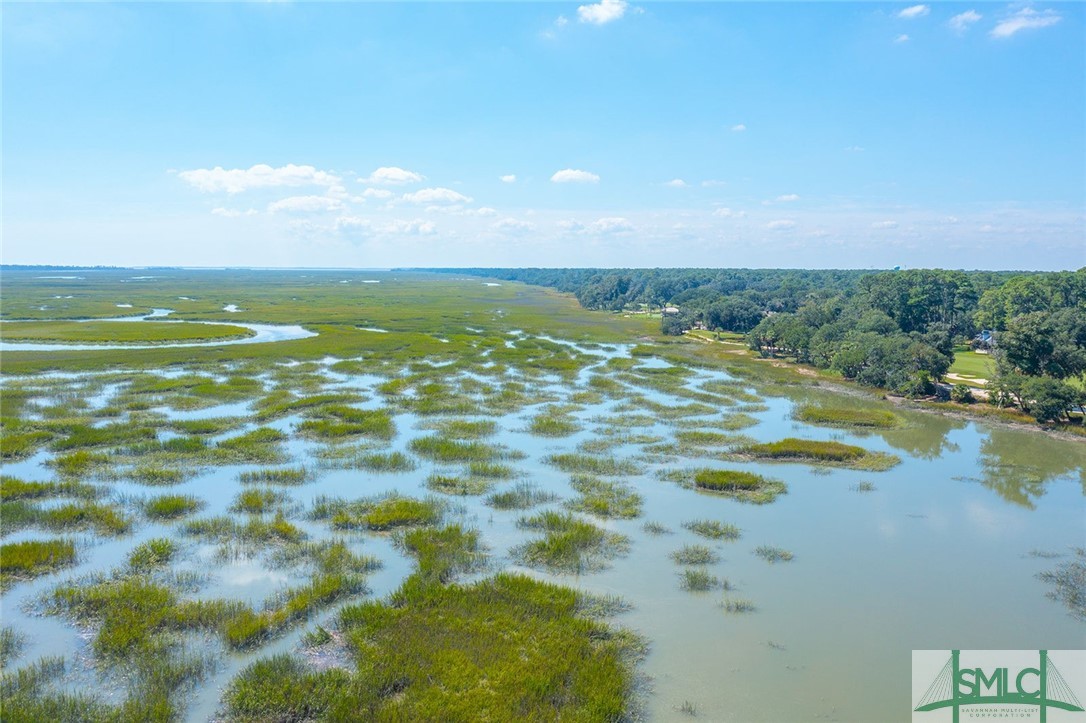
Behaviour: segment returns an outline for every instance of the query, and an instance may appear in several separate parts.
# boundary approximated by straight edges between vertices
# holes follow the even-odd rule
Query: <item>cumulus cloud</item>
[[[424,188],[416,192],[404,194],[401,199],[406,202],[418,204],[451,204],[470,203],[473,199],[458,192],[451,189],[440,187],[434,188]]]
[[[372,188],[363,189],[361,196],[365,198],[387,199],[393,196],[393,192],[386,189]]]
[[[781,220],[775,220],[766,224],[766,227],[771,230],[781,231],[788,230],[795,228],[797,224],[792,220],[783,219]]]
[[[1008,38],[1023,30],[1045,28],[1056,24],[1061,21],[1062,16],[1054,10],[1048,9],[1041,11],[1037,11],[1029,7],[1025,7],[999,22],[990,32],[990,36],[994,38]]]
[[[956,32],[963,33],[968,30],[971,26],[982,18],[983,16],[971,9],[954,16],[947,23],[950,28]]]
[[[603,217],[587,225],[584,230],[589,233],[600,234],[617,234],[634,232],[635,228],[631,222],[624,218],[620,217]]]
[[[258,164],[246,169],[225,169],[220,166],[210,169],[197,169],[182,171],[178,174],[181,179],[203,192],[223,192],[234,194],[252,189],[280,187],[295,187],[311,185],[329,187],[339,185],[341,180],[335,175],[308,165],[301,166],[292,164],[276,168],[263,164]]]
[[[741,123],[731,126],[731,131],[736,132],[743,132],[747,130],[746,125]]]
[[[397,167],[381,167],[374,170],[363,182],[376,185],[402,185],[420,182],[426,178],[420,174]]]
[[[602,0],[598,3],[579,6],[577,12],[579,22],[602,25],[622,18],[628,7],[628,3],[624,0]]]
[[[511,184],[516,182],[517,178],[515,174],[509,174],[498,177],[500,178],[498,179],[504,183]]]
[[[894,40],[895,43],[904,43],[909,41],[910,37],[906,34],[899,34]]]
[[[744,211],[734,211],[733,209],[725,207],[714,209],[712,215],[716,217],[729,218],[742,218],[746,215]]]
[[[870,225],[874,229],[893,229],[898,227],[898,222],[891,220],[887,220],[885,221],[875,222]]]
[[[776,198],[776,201],[781,202],[791,202],[799,200],[800,196],[794,193],[792,194],[787,194],[781,195]]]
[[[269,204],[267,209],[269,213],[290,213],[294,214],[315,213],[342,210],[345,205],[338,199],[321,196],[295,196],[282,199]]]
[[[557,183],[598,183],[600,179],[598,175],[587,171],[567,168],[556,172],[552,175],[550,181]]]
[[[436,233],[436,227],[434,223],[422,219],[408,220],[396,219],[377,226],[376,230],[381,233],[388,234],[413,235],[431,235]]]
[[[898,14],[898,18],[913,19],[925,16],[930,13],[930,7],[925,4],[918,4],[901,10]]]
[[[233,209],[229,209],[221,207],[212,208],[211,214],[228,218],[233,218],[256,215],[259,212],[254,209],[249,209],[244,211]]]
[[[668,187],[675,188],[685,188],[689,185],[682,179],[677,178],[672,180],[665,183],[664,185]]]
[[[535,230],[536,226],[534,223],[510,217],[498,220],[492,224],[492,228],[505,233],[514,234],[523,234]]]

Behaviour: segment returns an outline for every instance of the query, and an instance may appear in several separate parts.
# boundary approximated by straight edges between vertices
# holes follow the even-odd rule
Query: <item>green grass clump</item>
[[[34,540],[0,545],[0,587],[5,587],[14,582],[39,576],[74,563],[76,556],[74,543],[69,540],[50,540],[46,541]]]
[[[0,437],[0,459],[7,461],[15,461],[25,459],[31,456],[53,438],[52,434],[43,430],[11,431],[6,429]]]
[[[147,500],[143,506],[144,514],[149,518],[157,520],[173,520],[191,514],[199,510],[203,505],[202,500],[190,495],[161,495]]]
[[[787,438],[776,442],[747,445],[740,451],[753,457],[775,460],[796,460],[839,465],[872,470],[888,468],[900,462],[899,458],[893,455],[869,452],[861,447],[834,441],[821,441]]]
[[[230,510],[234,512],[239,512],[253,514],[261,514],[273,510],[283,501],[284,497],[282,493],[269,489],[248,488],[241,491],[236,495]]]
[[[115,423],[98,427],[92,427],[80,424],[70,425],[66,437],[56,440],[52,444],[52,448],[57,451],[73,450],[83,448],[106,447],[118,447],[143,441],[155,440],[157,434],[153,428],[125,423]]]
[[[729,446],[735,442],[735,436],[720,432],[697,430],[682,430],[676,433],[676,440],[682,444],[701,447],[718,447]]]
[[[246,522],[240,523],[227,516],[197,519],[186,523],[183,529],[185,534],[224,544],[234,543],[263,544],[274,544],[298,542],[306,538],[305,533],[286,519],[282,512],[277,512],[273,519],[267,520],[257,515],[250,516]]]
[[[653,535],[658,535],[673,534],[673,530],[665,525],[655,521],[648,521],[641,528],[647,533]]]
[[[901,418],[889,410],[834,407],[808,404],[797,407],[794,413],[795,418],[808,423],[835,426],[874,428],[892,428],[901,425]]]
[[[216,447],[216,451],[220,457],[229,462],[274,463],[281,461],[284,456],[279,445],[288,438],[283,432],[269,427],[261,427],[246,433],[220,441]]]
[[[704,468],[688,472],[666,473],[663,477],[686,484],[692,482],[695,489],[723,495],[743,502],[762,504],[773,502],[777,496],[787,492],[787,487],[783,482],[767,478],[757,474],[742,471]]]
[[[126,533],[131,528],[131,520],[112,506],[82,501],[48,508],[35,510],[32,522],[53,530],[92,529],[103,535],[116,535]],[[10,511],[5,505],[5,514]],[[5,518],[5,525],[9,522]]]
[[[401,452],[395,451],[388,453],[377,453],[361,455],[357,459],[357,464],[360,468],[375,472],[389,472],[396,473],[413,471],[417,466],[413,459]]]
[[[542,490],[537,486],[528,482],[521,482],[508,489],[492,494],[487,498],[486,503],[491,506],[501,510],[520,509],[528,509],[534,506],[554,501],[559,498],[556,494]]]
[[[721,602],[721,607],[726,613],[733,614],[738,614],[752,612],[756,610],[754,603],[748,599],[736,598],[731,598],[725,597]]]
[[[0,670],[7,670],[9,666],[9,661],[13,658],[20,654],[25,643],[25,637],[10,626],[5,626],[0,629]]]
[[[98,494],[98,489],[94,486],[72,481],[49,481],[45,482],[27,481],[18,478],[7,476],[0,476],[0,501],[6,502],[14,500],[36,499],[61,496],[72,497],[93,497]]]
[[[464,496],[485,494],[494,485],[490,480],[473,477],[464,477],[452,475],[446,475],[434,473],[427,477],[426,486],[433,491],[446,494]]]
[[[440,529],[434,528],[421,528],[408,531],[398,540],[403,547],[418,558],[419,575],[423,580],[441,583],[448,582],[454,575],[474,569],[484,558],[479,546],[479,534],[477,530],[465,530],[459,525],[451,525]]]
[[[704,545],[696,544],[690,545],[688,544],[676,551],[672,552],[670,556],[675,563],[682,565],[698,565],[713,564],[719,561],[718,555],[711,549]]]
[[[304,483],[311,477],[306,467],[292,467],[290,468],[263,468],[242,472],[239,476],[239,481],[244,484],[254,484],[299,485]]]
[[[580,426],[567,415],[551,412],[544,412],[532,418],[529,427],[531,433],[538,436],[553,437],[564,437],[572,435],[580,430]]]
[[[734,525],[720,522],[715,520],[700,519],[691,521],[685,522],[681,526],[700,536],[710,539],[733,541],[739,539],[741,534],[739,528]]]
[[[388,602],[368,602],[344,608],[339,617],[339,627],[359,665],[352,673],[337,668],[318,672],[286,654],[256,661],[233,680],[223,696],[228,715],[235,720],[627,720],[633,691],[633,645],[630,637],[579,614],[579,595],[574,591],[518,575],[502,574],[467,586],[433,584],[414,577]]]
[[[408,447],[414,452],[425,458],[442,463],[462,463],[491,461],[501,456],[500,452],[496,447],[477,441],[463,441],[436,436],[428,436],[412,439]]]
[[[605,518],[631,519],[640,515],[643,498],[624,483],[605,480],[588,475],[573,475],[570,486],[579,493],[579,497],[566,504],[571,509]]]
[[[171,421],[170,426],[173,430],[182,434],[208,436],[220,435],[238,426],[242,423],[241,419],[229,417],[221,417],[217,418],[209,418]]]
[[[548,511],[534,516],[518,520],[518,527],[542,532],[544,537],[523,544],[514,549],[514,555],[529,567],[539,567],[558,572],[580,573],[602,567],[602,563],[627,549],[629,541],[624,536],[606,531],[571,514]]]
[[[173,558],[177,551],[177,545],[168,539],[157,538],[138,545],[128,556],[128,564],[131,569],[138,572],[146,572],[167,565]]]
[[[320,497],[315,500],[311,515],[316,519],[328,519],[334,527],[342,529],[367,529],[377,531],[384,531],[401,527],[430,525],[439,522],[443,512],[443,505],[434,499],[419,500],[415,498],[392,495],[380,498],[349,501],[336,498]]]
[[[777,547],[765,545],[761,545],[752,552],[757,556],[760,557],[770,563],[785,562],[792,561],[795,557],[790,551]]]
[[[491,420],[474,420],[455,419],[447,420],[436,423],[433,428],[437,429],[444,437],[460,440],[475,440],[492,436],[498,430],[495,422]]]
[[[564,472],[572,474],[578,473],[605,476],[622,476],[639,474],[642,470],[634,462],[613,457],[603,457],[578,453],[551,454],[544,459],[545,462],[557,467]]]
[[[95,469],[105,467],[111,463],[111,459],[108,455],[84,450],[77,450],[66,454],[59,455],[46,462],[60,475],[66,477],[84,477],[92,474]]]
[[[151,486],[170,486],[182,483],[194,470],[190,469],[186,470],[160,464],[140,464],[125,472],[124,476],[139,483]]]
[[[695,569],[685,569],[680,572],[680,585],[683,590],[695,592],[707,592],[715,589],[726,588],[726,584],[722,582],[719,578],[701,569],[693,568]]]
[[[516,470],[512,467],[508,465],[495,462],[481,461],[471,461],[468,466],[468,472],[473,477],[491,480],[502,480],[511,479],[516,476]]]

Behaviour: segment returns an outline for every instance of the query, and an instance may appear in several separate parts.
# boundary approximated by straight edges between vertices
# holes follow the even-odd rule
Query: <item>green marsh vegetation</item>
[[[486,504],[498,509],[507,510],[520,510],[529,509],[537,505],[550,503],[558,499],[557,494],[544,490],[530,482],[522,481],[505,490],[494,493],[487,498]]]
[[[569,474],[583,474],[603,476],[629,476],[639,474],[643,472],[642,468],[633,461],[610,456],[605,457],[579,453],[561,453],[547,456],[543,461]]]
[[[739,450],[744,455],[772,461],[799,461],[842,466],[873,471],[885,470],[900,463],[900,459],[892,454],[866,451],[864,448],[835,441],[821,441],[787,438],[776,442],[747,445]]]
[[[448,463],[488,462],[508,456],[508,452],[499,447],[478,441],[462,441],[436,435],[413,438],[408,446],[410,450],[420,456],[437,462]]]
[[[288,486],[295,486],[303,484],[313,478],[311,472],[304,466],[277,468],[269,467],[243,471],[239,475],[239,481],[243,484],[264,484]]]
[[[227,516],[200,518],[188,522],[181,527],[184,534],[224,545],[239,544],[249,546],[273,545],[303,541],[307,534],[288,520],[282,511],[278,511],[272,519],[265,519],[261,514],[252,514],[243,522]]]
[[[709,493],[725,496],[743,502],[755,504],[767,504],[773,502],[779,495],[788,492],[785,483],[753,473],[743,471],[707,468],[677,469],[661,470],[657,472],[658,478]]]
[[[52,572],[63,567],[74,564],[76,557],[75,544],[70,540],[58,539],[54,540],[33,540],[4,544],[0,548],[0,589],[6,588],[15,582],[28,579]]]
[[[143,504],[143,512],[149,518],[155,520],[172,520],[193,514],[201,509],[204,505],[203,501],[193,495],[159,495],[146,500]]]
[[[487,493],[494,484],[491,480],[475,477],[466,477],[433,473],[426,478],[426,487],[432,491],[450,495],[465,496],[481,495]]]
[[[729,589],[728,583],[713,575],[699,568],[687,568],[680,571],[679,575],[680,583],[680,587],[684,590],[694,592],[706,592],[718,589]]]
[[[354,466],[373,472],[403,473],[415,470],[418,466],[409,456],[397,451],[383,453],[365,453],[358,455],[355,459]]]
[[[529,431],[534,435],[548,437],[566,437],[579,432],[581,428],[572,417],[561,408],[552,406],[544,409],[530,420]]]
[[[725,597],[721,601],[720,606],[726,613],[733,614],[741,614],[755,611],[756,607],[752,601],[743,598]]]
[[[714,564],[719,561],[719,557],[717,553],[707,546],[700,544],[686,544],[681,548],[671,553],[670,557],[676,564],[683,565],[703,565]]]
[[[643,498],[627,484],[621,482],[601,479],[590,475],[577,474],[572,476],[570,486],[579,493],[578,497],[567,502],[567,507],[575,511],[591,514],[597,517],[627,519],[638,517],[641,513]]]
[[[427,423],[421,426],[425,429],[432,429],[437,431],[441,437],[456,440],[473,440],[484,439],[494,435],[497,431],[497,424],[491,420],[448,419]]]
[[[753,553],[759,557],[770,563],[787,562],[792,561],[794,557],[793,553],[785,549],[767,545],[761,545],[754,549]]]
[[[357,529],[375,531],[386,531],[401,527],[434,525],[442,519],[446,505],[436,498],[420,499],[391,494],[385,496],[352,500],[321,496],[314,501],[310,515],[313,519],[327,521],[336,529]]]
[[[552,511],[546,511],[531,517],[522,517],[517,524],[523,529],[542,532],[544,536],[524,543],[513,550],[514,556],[530,567],[537,567],[556,572],[575,573],[579,574],[595,569],[601,569],[608,560],[628,550],[628,538],[620,534],[606,531],[571,514]]]
[[[276,510],[288,498],[281,492],[267,488],[255,488],[249,487],[237,493],[229,510],[233,512],[252,514],[262,514]]]
[[[832,407],[820,405],[808,404],[796,407],[794,414],[795,418],[808,423],[833,426],[886,429],[900,426],[903,422],[901,417],[888,410],[872,408],[838,407]]]
[[[684,528],[702,537],[710,539],[732,541],[739,539],[741,535],[739,528],[734,525],[713,520],[703,519],[698,519],[681,523]]]
[[[1074,548],[1071,558],[1060,563],[1054,569],[1038,573],[1036,577],[1052,588],[1045,594],[1051,599],[1064,605],[1073,618],[1086,621],[1086,548]]]
[[[647,521],[641,528],[648,534],[656,536],[671,534],[673,534],[673,530],[660,522],[654,521]]]
[[[148,321],[126,322],[96,322],[42,321],[3,324],[3,339],[13,342],[20,341],[70,343],[114,343],[151,344],[165,342],[217,341],[250,337],[256,333],[246,328],[219,324],[188,324],[181,322],[160,322]]]

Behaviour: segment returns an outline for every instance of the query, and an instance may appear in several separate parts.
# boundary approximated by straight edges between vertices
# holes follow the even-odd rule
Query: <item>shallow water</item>
[[[630,551],[601,571],[574,577],[519,568],[509,550],[532,536],[515,525],[522,512],[491,509],[478,497],[451,497],[452,519],[478,526],[491,555],[491,570],[514,569],[597,593],[620,595],[634,607],[614,620],[644,635],[652,646],[640,669],[646,680],[642,705],[650,720],[690,720],[678,707],[689,700],[702,720],[781,721],[890,721],[910,718],[910,650],[957,647],[970,649],[1071,648],[1086,645],[1086,628],[1046,595],[1048,588],[1034,576],[1059,561],[1030,555],[1035,551],[1063,554],[1083,542],[1084,445],[1001,427],[903,411],[908,427],[866,433],[808,425],[792,420],[793,405],[809,400],[851,403],[824,391],[797,389],[788,396],[764,397],[765,409],[751,413],[758,424],[740,432],[762,442],[791,436],[839,441],[901,456],[902,464],[881,473],[798,464],[720,462],[707,457],[678,456],[645,464],[645,473],[623,478],[644,497],[643,516],[634,520],[594,520],[631,538]],[[152,537],[177,535],[177,523],[144,523],[126,537],[102,540],[81,534],[79,567],[14,587],[3,595],[4,624],[26,631],[29,643],[16,665],[57,653],[89,667],[87,633],[62,618],[39,616],[34,601],[61,580],[117,566],[134,546]],[[526,429],[542,402],[508,415],[487,415],[500,426],[494,440],[527,455],[513,464],[523,478],[571,500],[569,476],[546,464],[542,458],[604,435],[596,417],[629,418],[621,399],[586,405],[571,414],[584,429],[562,439],[534,437]],[[429,495],[424,482],[431,471],[456,472],[460,467],[419,461],[418,470],[398,474],[322,468],[314,442],[293,438],[287,445],[293,463],[319,470],[316,481],[284,489],[299,510],[308,510],[316,496],[364,497],[393,490],[416,496]],[[199,597],[224,596],[257,603],[303,578],[260,555],[222,558],[216,546],[187,539],[179,569],[211,574]],[[784,480],[789,492],[768,505],[750,505],[658,480],[656,470],[702,466],[740,468]],[[684,544],[697,542],[714,547],[722,559],[706,570],[732,584],[728,596],[752,601],[755,611],[730,615],[720,608],[721,592],[693,593],[680,590],[677,565],[667,555]],[[189,698],[188,720],[200,721],[215,717],[221,688],[256,656],[298,649],[303,625],[252,653],[219,652],[222,663]],[[367,582],[373,596],[394,591],[413,566],[384,534],[350,534],[351,546],[385,563]],[[200,516],[224,514],[241,485],[236,479],[248,466],[211,467],[168,492],[197,495],[208,504]],[[537,389],[564,398],[606,370],[606,359],[628,357],[630,347],[580,348],[574,350],[600,359],[569,384],[552,377]],[[385,403],[375,387],[386,378],[325,372],[326,389],[356,389],[368,397],[365,409]],[[681,526],[698,517],[736,524],[743,536],[734,542],[707,542]],[[402,413],[394,417],[400,434],[381,451],[404,450],[430,419]],[[246,415],[247,402],[185,412],[155,409],[177,419]],[[49,478],[45,453],[5,467],[5,473],[29,479]],[[751,553],[762,543],[782,547],[796,554],[792,562],[770,564]],[[678,427],[661,418],[630,430],[672,440]],[[639,386],[635,391],[649,402],[678,406],[691,401]],[[116,493],[139,496],[168,491],[128,482],[111,482]],[[328,527],[296,515],[291,519],[316,539],[330,537]],[[728,378],[723,372],[697,371],[686,386]],[[673,533],[653,536],[642,530],[646,520],[665,524]],[[637,457],[642,444],[616,447],[615,456]],[[268,425],[288,432],[301,418],[291,416]],[[34,530],[6,536],[4,542],[48,536]],[[334,607],[312,617],[309,627],[330,622]],[[637,360],[641,368],[666,368],[662,359]],[[872,492],[854,491],[861,481],[875,484]]]

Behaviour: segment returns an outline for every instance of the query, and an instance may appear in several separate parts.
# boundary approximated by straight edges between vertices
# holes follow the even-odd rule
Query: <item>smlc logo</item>
[[[1059,720],[1086,720],[1084,710],[1067,678],[1055,664],[1049,651],[913,651],[913,695],[916,702],[913,720],[931,723],[948,719],[955,723],[963,719],[1038,720],[1042,723]],[[1086,679],[1086,651],[1054,651],[1067,670],[1068,677],[1078,685]],[[924,677],[936,669],[940,661],[945,661],[933,679]],[[926,689],[921,688],[927,679],[931,681]]]

